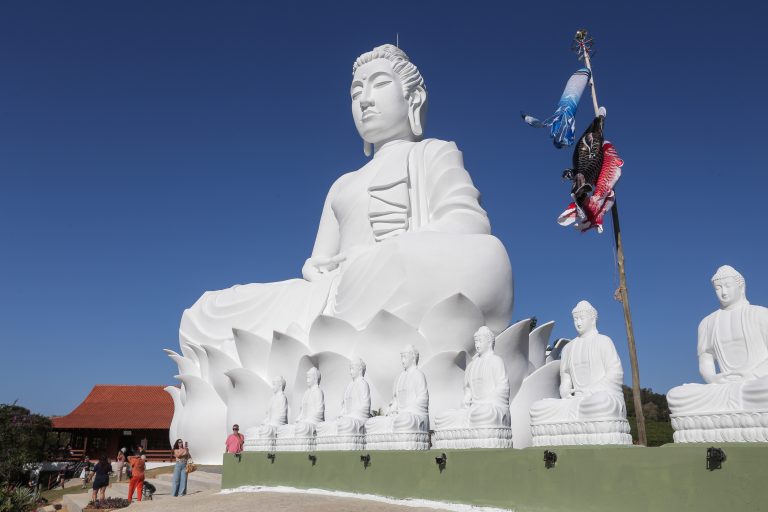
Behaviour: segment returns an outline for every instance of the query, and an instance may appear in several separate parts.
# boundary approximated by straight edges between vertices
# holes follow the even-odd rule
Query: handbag
[[[186,465],[186,473],[188,474],[193,472],[197,470],[198,469],[198,465],[193,462],[192,459],[189,459]]]

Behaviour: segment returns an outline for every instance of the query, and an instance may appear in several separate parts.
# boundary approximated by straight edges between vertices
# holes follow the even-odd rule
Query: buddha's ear
[[[423,86],[419,86],[410,93],[408,100],[409,105],[408,112],[408,117],[411,130],[415,136],[420,138],[423,134],[423,127],[426,111],[426,102],[427,96],[426,91]]]

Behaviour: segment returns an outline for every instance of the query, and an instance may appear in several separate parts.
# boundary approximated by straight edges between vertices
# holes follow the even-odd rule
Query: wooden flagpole
[[[647,440],[644,416],[641,399],[639,368],[637,357],[628,293],[624,263],[624,253],[619,220],[618,205],[616,199],[611,211],[617,257],[617,262],[620,284],[617,299],[622,302],[628,343],[632,376],[632,384],[633,398],[638,436],[639,445],[647,446]],[[577,32],[575,38],[576,43],[579,47],[579,53],[583,56],[585,65],[590,72],[590,80],[591,92],[595,116],[599,116],[599,106],[597,99],[593,72],[590,59],[590,48],[592,41],[587,31],[582,29]]]

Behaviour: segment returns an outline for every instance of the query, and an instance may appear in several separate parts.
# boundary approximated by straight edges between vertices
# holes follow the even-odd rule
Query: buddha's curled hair
[[[352,73],[354,74],[357,69],[364,64],[373,60],[381,58],[386,59],[390,61],[394,71],[398,74],[402,83],[404,96],[408,98],[415,89],[419,87],[425,89],[423,77],[404,51],[393,45],[389,44],[385,44],[361,55],[357,58],[353,65]]]

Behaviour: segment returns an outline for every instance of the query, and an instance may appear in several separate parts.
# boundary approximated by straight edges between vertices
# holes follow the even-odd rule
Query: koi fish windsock
[[[550,135],[553,140],[553,144],[558,148],[568,147],[574,143],[575,123],[575,116],[580,99],[589,81],[591,74],[587,68],[581,68],[571,76],[566,85],[555,112],[552,116],[542,121],[525,113],[521,113],[524,121],[531,126],[539,128],[550,127]]]
[[[574,194],[574,202],[558,217],[558,223],[564,226],[574,224],[576,228],[583,232],[595,227],[600,234],[603,230],[603,216],[608,212],[615,202],[615,195],[614,188],[621,175],[621,168],[624,164],[612,143],[605,141],[602,145],[602,160],[599,175],[596,181],[592,195],[588,197],[584,194],[580,197]]]

